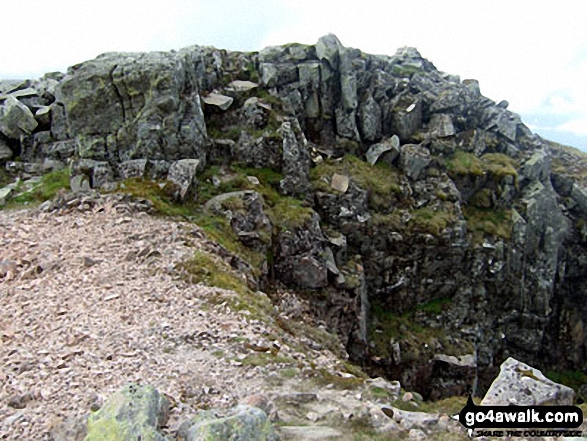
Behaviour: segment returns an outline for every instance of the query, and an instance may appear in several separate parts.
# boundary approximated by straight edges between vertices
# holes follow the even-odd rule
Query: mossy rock
[[[156,389],[151,386],[142,386],[134,384],[129,384],[107,399],[103,406],[95,413],[90,416],[88,422],[88,433],[84,441],[124,441],[132,439],[139,439],[143,441],[165,441],[164,437],[156,430],[167,422],[169,405],[166,398],[160,395]]]

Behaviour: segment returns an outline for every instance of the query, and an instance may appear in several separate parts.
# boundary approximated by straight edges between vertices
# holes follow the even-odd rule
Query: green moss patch
[[[195,213],[196,204],[188,202],[184,203],[178,203],[173,200],[173,195],[165,185],[165,181],[155,181],[139,178],[130,178],[121,182],[118,187],[117,192],[122,192],[138,198],[148,199],[151,202],[156,213],[163,216],[178,217],[187,218]]]
[[[566,370],[557,372],[553,371],[549,371],[544,374],[549,379],[557,383],[565,385],[577,391],[582,385],[587,383],[587,374],[583,372],[576,370]]]
[[[412,217],[409,223],[413,231],[431,234],[438,237],[446,227],[454,223],[457,219],[455,215],[444,211],[435,211],[427,208],[423,208],[412,211]]]
[[[461,151],[457,151],[447,159],[445,163],[448,172],[451,177],[471,175],[474,176],[481,176],[485,173],[491,174],[497,182],[507,176],[511,176],[517,179],[518,174],[516,169],[517,165],[516,161],[507,155],[499,153],[489,153],[484,155],[479,158],[472,153]]]
[[[311,220],[314,212],[311,208],[304,206],[303,202],[293,198],[287,197],[282,197],[268,210],[268,214],[274,227],[278,231],[292,229],[301,227]]]
[[[512,229],[512,211],[499,209],[483,209],[469,206],[464,210],[464,214],[469,232],[473,234],[474,238],[478,241],[482,240],[484,235],[497,236],[507,240],[511,239]]]
[[[65,168],[64,169],[53,171],[41,177],[41,180],[36,184],[32,184],[27,190],[22,180],[12,193],[18,195],[8,199],[7,204],[2,208],[17,208],[23,205],[35,205],[54,198],[60,190],[65,189],[69,190],[70,186],[69,169]]]
[[[460,151],[456,151],[446,162],[446,167],[448,172],[452,177],[460,175],[466,175],[481,176],[483,173],[483,165],[478,157],[471,153]]]
[[[369,204],[371,208],[378,209],[388,209],[394,196],[401,192],[398,173],[385,163],[378,163],[373,166],[353,155],[346,155],[340,160],[331,160],[323,162],[311,170],[310,176],[314,190],[336,194],[338,192],[330,187],[331,177],[335,174],[347,175],[360,187],[369,192]]]
[[[517,179],[518,174],[516,169],[517,165],[515,160],[505,154],[497,153],[489,153],[482,156],[481,160],[485,171],[491,173],[496,180],[499,181],[507,176],[511,176]]]

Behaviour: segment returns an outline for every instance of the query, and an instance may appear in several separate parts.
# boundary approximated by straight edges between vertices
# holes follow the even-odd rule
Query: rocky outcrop
[[[254,191],[218,202],[242,245],[264,255],[264,281],[312,292],[316,315],[341,337],[353,359],[375,374],[399,379],[425,396],[442,397],[442,391],[458,391],[473,377],[482,391],[489,386],[499,364],[511,355],[542,368],[565,370],[584,366],[586,354],[585,265],[587,261],[587,201],[581,156],[536,137],[503,102],[498,104],[482,95],[478,82],[443,73],[412,48],[402,48],[391,56],[374,56],[345,46],[332,34],[311,45],[274,46],[257,53],[238,53],[196,46],[169,53],[129,54],[110,53],[70,68],[65,76],[49,76],[36,82],[1,85],[0,160],[22,177],[45,170],[50,164],[69,165],[76,188],[113,189],[112,181],[131,178],[156,179],[178,201],[201,204],[222,193]],[[213,167],[234,167],[239,178],[221,191],[218,181],[211,191],[199,178]],[[249,167],[259,171],[256,185],[247,179]],[[25,162],[10,161],[19,155]]]

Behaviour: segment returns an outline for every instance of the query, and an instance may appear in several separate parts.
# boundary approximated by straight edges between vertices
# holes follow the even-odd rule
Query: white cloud
[[[580,136],[587,136],[587,117],[584,118],[571,120],[555,128],[556,130],[564,132],[569,132],[575,135]]]

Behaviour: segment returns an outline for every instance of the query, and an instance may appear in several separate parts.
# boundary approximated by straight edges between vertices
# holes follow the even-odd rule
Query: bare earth
[[[263,389],[267,371],[264,367],[244,366],[239,362],[247,351],[242,341],[257,341],[269,332],[263,324],[247,318],[246,312],[231,311],[225,304],[215,305],[209,299],[228,292],[182,281],[173,266],[187,259],[203,244],[204,238],[197,226],[153,217],[145,213],[130,211],[126,205],[104,198],[97,206],[51,213],[29,210],[0,212],[0,439],[21,440],[49,440],[74,439],[76,430],[83,427],[83,415],[98,407],[107,396],[129,382],[150,384],[169,397],[173,405],[168,432],[172,432],[202,404],[225,407]],[[296,356],[288,347],[282,347],[280,354]]]

